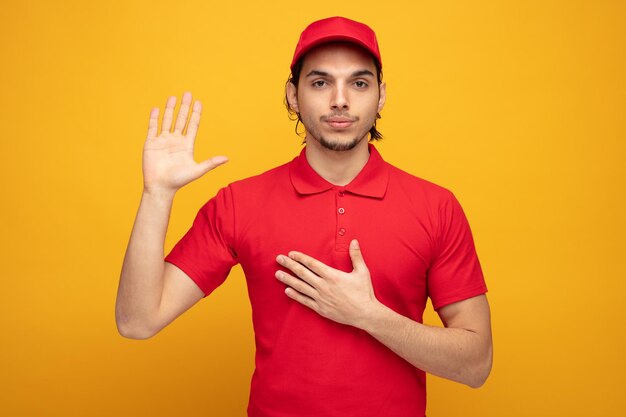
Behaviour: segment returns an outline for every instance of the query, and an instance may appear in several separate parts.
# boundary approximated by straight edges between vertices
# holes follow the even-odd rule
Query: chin
[[[359,135],[351,139],[339,138],[331,138],[320,134],[319,139],[316,138],[317,141],[323,148],[335,151],[348,151],[353,149],[367,137],[367,134],[363,135]]]

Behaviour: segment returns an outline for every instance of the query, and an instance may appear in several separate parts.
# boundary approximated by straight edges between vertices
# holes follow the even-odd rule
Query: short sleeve
[[[220,285],[224,282],[230,271],[237,261],[232,245],[234,233],[234,211],[230,189],[226,187],[220,191],[199,210],[191,227],[165,258],[166,261],[175,265],[187,274],[207,296]]]
[[[468,221],[459,203],[451,192],[448,197],[441,205],[439,211],[439,228],[435,256],[427,274],[428,292],[435,310],[449,304],[473,297],[487,292],[486,285]]]

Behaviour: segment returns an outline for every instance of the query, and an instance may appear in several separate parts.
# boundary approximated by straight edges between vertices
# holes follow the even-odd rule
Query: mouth
[[[350,128],[349,127],[356,121],[354,119],[346,117],[339,117],[336,116],[332,117],[328,117],[323,120],[327,124],[334,129],[340,129],[338,130]]]
[[[327,121],[328,125],[335,129],[345,129],[351,126],[352,124],[352,122],[346,121]]]

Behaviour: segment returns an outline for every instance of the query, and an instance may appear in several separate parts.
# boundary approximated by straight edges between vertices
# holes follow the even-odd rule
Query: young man
[[[492,354],[490,317],[485,284],[467,221],[458,202],[449,191],[386,164],[367,137],[379,136],[374,124],[385,103],[385,84],[379,79],[382,63],[374,31],[360,23],[337,17],[314,22],[303,31],[292,61],[292,77],[286,88],[287,104],[306,128],[306,146],[296,159],[258,176],[239,181],[224,188],[201,208],[191,228],[163,261],[163,246],[174,192],[227,160],[217,156],[198,164],[193,159],[193,144],[200,120],[201,104],[195,101],[185,136],[184,132],[192,96],[185,93],[173,132],[170,132],[176,98],[170,97],[166,105],[160,135],[157,131],[158,109],[152,109],[143,159],[144,191],[122,270],[116,308],[117,325],[122,336],[141,339],[151,337],[222,283],[235,263],[241,263],[246,276],[252,308],[257,351],[248,412],[251,417],[324,416],[425,416],[425,371],[478,388],[490,373]],[[426,299],[430,297],[446,328],[421,325]]]

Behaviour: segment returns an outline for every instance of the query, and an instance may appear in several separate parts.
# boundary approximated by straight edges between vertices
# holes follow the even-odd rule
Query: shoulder
[[[203,217],[213,219],[221,218],[224,223],[234,224],[234,219],[260,212],[259,208],[266,207],[269,201],[281,200],[281,196],[288,191],[287,187],[290,183],[289,176],[289,162],[253,176],[235,181],[219,189],[215,195],[203,204],[199,212]]]
[[[289,167],[292,162],[288,162],[256,175],[235,181],[222,189],[218,194],[223,193],[239,203],[243,200],[257,202],[262,198],[279,191],[280,192],[285,192],[287,186],[290,186]]]
[[[436,205],[446,204],[451,202],[456,201],[454,194],[447,188],[403,170],[393,165],[386,163],[389,174],[389,187],[391,191],[405,195],[407,198],[420,204],[429,203]]]
[[[235,181],[228,186],[237,189],[242,188],[252,188],[269,186],[275,183],[275,181],[283,179],[289,180],[289,167],[292,163],[291,161],[270,169],[264,172],[239,180]]]

